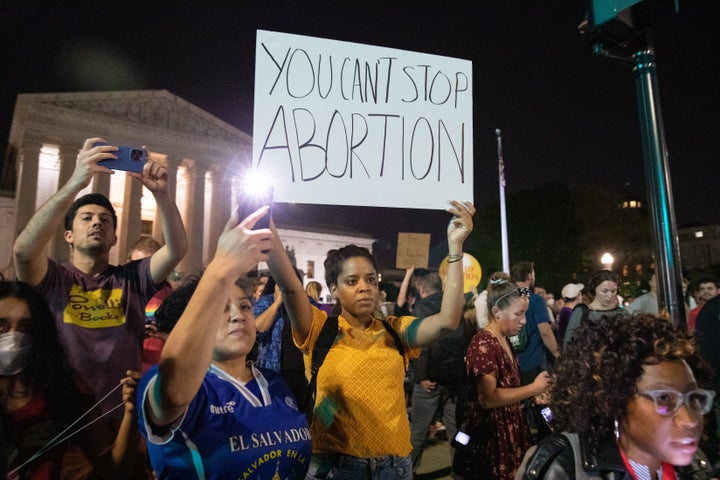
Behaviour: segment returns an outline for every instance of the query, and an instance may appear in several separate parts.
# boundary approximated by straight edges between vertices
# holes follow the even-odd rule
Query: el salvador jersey
[[[211,364],[198,392],[182,418],[168,427],[154,428],[148,423],[145,410],[145,399],[157,376],[157,366],[152,367],[143,377],[138,388],[137,404],[139,412],[138,420],[140,431],[147,440],[150,459],[159,479],[249,479],[268,480],[303,479],[308,468],[311,454],[311,440],[306,418],[298,409],[293,395],[277,373],[252,367],[254,379],[244,384]]]

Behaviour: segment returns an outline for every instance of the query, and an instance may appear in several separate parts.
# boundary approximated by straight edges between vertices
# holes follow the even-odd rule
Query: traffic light
[[[647,27],[657,22],[657,20],[670,14],[678,13],[679,7],[679,0],[588,0],[588,13],[587,24],[583,26],[587,31],[591,31],[593,36],[606,43],[606,47],[610,47],[607,42],[623,48],[632,45],[632,40],[640,36]]]

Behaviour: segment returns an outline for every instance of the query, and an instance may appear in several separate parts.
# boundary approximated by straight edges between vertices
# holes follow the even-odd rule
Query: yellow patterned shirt
[[[380,320],[374,320],[367,330],[354,328],[341,316],[338,320],[338,339],[329,351],[318,373],[314,418],[311,429],[313,444],[313,452],[339,453],[360,457],[372,457],[386,455],[406,456],[411,450],[409,423],[407,417],[403,385],[405,372],[404,359],[400,356],[392,338]],[[410,316],[390,317],[386,319],[405,343],[406,357],[416,358],[422,349],[408,347],[408,328],[413,322],[422,320]],[[295,342],[308,360],[311,354],[318,336],[327,318],[327,313],[313,307],[314,314],[311,329],[303,345]]]

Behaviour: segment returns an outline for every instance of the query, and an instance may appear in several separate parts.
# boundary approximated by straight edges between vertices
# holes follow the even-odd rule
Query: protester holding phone
[[[264,229],[269,227],[272,214],[273,188],[262,176],[250,174],[245,180],[238,198],[237,218],[239,223],[260,208],[268,206],[268,213],[266,216],[259,218],[253,229]]]
[[[554,368],[555,384],[552,391],[552,407],[558,432],[569,432],[575,435],[580,448],[575,448],[566,434],[556,433],[542,440],[516,478],[534,479],[594,478],[676,480],[709,478],[710,464],[699,449],[705,414],[712,409],[715,392],[703,389],[709,377],[699,361],[694,337],[683,326],[675,327],[669,320],[639,314],[631,317],[620,315],[603,316],[592,322],[582,322]]]
[[[15,242],[13,251],[15,268],[19,279],[35,286],[50,304],[61,340],[68,352],[70,364],[93,390],[96,399],[102,398],[124,377],[127,370],[140,370],[141,356],[141,340],[144,336],[145,320],[144,307],[187,251],[187,239],[180,215],[167,187],[167,169],[158,162],[146,162],[141,173],[127,173],[152,192],[156,202],[165,244],[148,258],[116,266],[109,264],[109,253],[116,241],[117,216],[109,199],[103,195],[95,193],[76,198],[79,192],[89,185],[95,175],[113,174],[112,170],[99,164],[103,160],[115,159],[118,147],[110,145],[94,145],[99,142],[110,143],[101,138],[88,138],[78,154],[75,170],[68,180],[33,216]],[[63,223],[64,216],[64,238],[72,252],[70,264],[63,265],[45,255],[43,249]],[[107,400],[102,407],[120,402],[118,393],[115,398]]]
[[[421,346],[428,345],[445,333],[456,328],[462,315],[463,295],[462,244],[472,230],[472,219],[475,209],[471,202],[453,202],[447,210],[452,216],[447,229],[449,264],[440,313],[423,318],[390,316],[382,322],[372,316],[379,299],[378,276],[374,258],[367,249],[352,245],[330,251],[325,261],[326,283],[341,310],[333,334],[335,340],[317,374],[317,390],[312,427],[313,455],[307,479],[339,478],[393,480],[412,479],[410,431],[405,402],[404,388],[405,366],[408,358],[419,356]],[[294,341],[305,355],[312,355],[323,327],[330,322],[326,313],[311,304],[277,235],[275,246],[269,255],[268,266],[282,292],[283,303],[291,321]]]
[[[251,358],[256,336],[255,320],[250,299],[249,283],[244,276],[261,261],[267,260],[267,253],[273,246],[272,233],[267,229],[253,229],[257,221],[268,212],[266,207],[237,223],[237,207],[218,240],[216,253],[197,284],[184,285],[166,300],[180,317],[169,336],[161,354],[160,363],[145,374],[138,388],[138,404],[141,433],[147,438],[151,461],[158,478],[259,479],[302,480],[309,465],[311,448],[310,434],[305,416],[299,409],[291,392],[278,373],[256,367]]]
[[[539,373],[531,384],[521,386],[518,358],[508,338],[517,335],[525,322],[525,314],[528,308],[530,291],[526,288],[520,288],[502,275],[494,274],[487,288],[488,325],[473,337],[466,355],[466,364],[468,379],[468,405],[462,431],[469,436],[466,443],[468,448],[456,448],[453,464],[455,471],[467,479],[485,479],[510,480],[521,463],[523,454],[530,444],[530,431],[520,401],[546,392],[550,385],[550,375],[544,371]]]
[[[145,164],[147,160],[147,150],[143,147],[135,147],[117,146],[115,152],[115,158],[101,160],[97,164],[114,170],[121,170],[131,172],[142,173]],[[105,146],[108,145],[103,142],[95,142],[92,147]]]

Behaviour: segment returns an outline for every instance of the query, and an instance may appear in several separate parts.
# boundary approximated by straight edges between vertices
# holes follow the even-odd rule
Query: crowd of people
[[[416,477],[429,431],[439,421],[445,428],[454,479],[616,478],[658,480],[713,477],[712,466],[718,456],[718,404],[713,400],[720,383],[720,297],[714,279],[700,278],[698,298],[687,297],[688,322],[677,325],[662,316],[653,275],[648,293],[625,305],[619,298],[620,277],[608,269],[594,273],[585,283],[567,283],[558,298],[537,284],[534,263],[518,261],[509,272],[493,272],[484,291],[463,292],[463,244],[473,228],[474,205],[451,200],[447,232],[448,258],[446,274],[409,267],[393,305],[383,300],[375,257],[366,249],[351,244],[327,253],[324,283],[336,305],[333,313],[321,308],[323,285],[315,280],[305,284],[278,236],[272,217],[269,228],[254,228],[270,212],[266,206],[242,218],[232,213],[201,276],[186,278],[175,270],[188,249],[184,226],[167,188],[167,169],[149,160],[141,173],[129,173],[155,196],[165,244],[142,239],[131,246],[124,265],[110,265],[109,252],[116,242],[117,216],[107,197],[94,193],[77,197],[95,176],[113,173],[98,162],[115,157],[116,148],[96,137],[84,141],[72,176],[34,215],[13,246],[16,281],[0,281],[0,399],[3,409],[0,436],[0,478],[92,478],[411,479]],[[62,226],[71,260],[63,265],[43,253],[46,245]],[[268,263],[269,275],[250,277],[260,261]]]

